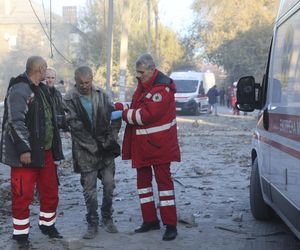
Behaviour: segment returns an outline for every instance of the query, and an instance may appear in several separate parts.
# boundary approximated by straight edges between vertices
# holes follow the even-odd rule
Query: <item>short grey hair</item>
[[[136,61],[136,67],[142,66],[142,65],[146,67],[148,69],[150,69],[154,67],[155,69],[155,63],[153,58],[149,53],[145,53],[141,55],[140,55]]]
[[[91,68],[87,66],[82,66],[78,67],[75,71],[75,79],[79,78],[77,77],[80,76],[91,76],[89,77],[93,78],[93,73]]]
[[[57,75],[57,73],[55,69],[56,68],[51,67],[47,67],[46,71],[47,70],[48,71],[52,71],[56,74],[54,75]]]

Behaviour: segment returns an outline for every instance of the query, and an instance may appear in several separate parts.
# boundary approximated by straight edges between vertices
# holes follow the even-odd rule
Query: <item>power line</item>
[[[48,26],[48,21],[47,21],[45,8],[44,1],[42,0],[42,5],[44,17],[46,27],[47,31],[50,35],[50,39],[52,42],[52,4],[51,0],[50,1],[50,14],[49,12],[50,16],[49,27]],[[50,43],[50,58],[53,58],[53,53],[51,41]]]
[[[47,22],[45,10],[44,1],[42,0],[42,5],[44,17],[46,27],[48,32],[49,32],[48,23]]]
[[[73,65],[74,65],[74,63],[68,59],[60,52],[52,41],[44,27],[33,6],[31,0],[28,0],[32,9],[32,10],[38,21],[47,38],[53,47],[60,56],[67,62]]]
[[[50,44],[51,58],[53,58],[53,54],[52,43],[52,0],[50,0]]]

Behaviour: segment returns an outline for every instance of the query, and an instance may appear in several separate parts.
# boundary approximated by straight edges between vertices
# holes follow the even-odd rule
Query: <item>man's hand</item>
[[[124,108],[122,103],[118,103],[118,102],[114,104],[116,110],[123,110]]]
[[[20,162],[25,165],[27,165],[31,163],[31,153],[29,152],[27,152],[20,155]]]
[[[121,102],[118,102],[114,103],[115,110],[123,110],[131,108],[130,107],[130,103],[126,102],[122,103]]]

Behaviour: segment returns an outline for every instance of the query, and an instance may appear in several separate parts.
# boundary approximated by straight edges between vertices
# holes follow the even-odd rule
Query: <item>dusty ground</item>
[[[59,170],[60,182],[60,201],[58,212],[57,227],[64,236],[64,240],[50,240],[39,231],[37,223],[39,209],[37,201],[31,207],[31,221],[30,238],[33,249],[122,249],[126,250],[183,249],[242,249],[271,250],[288,249],[300,249],[300,243],[286,226],[278,218],[271,222],[256,222],[251,215],[249,204],[250,150],[252,129],[255,125],[255,114],[244,116],[231,116],[229,110],[221,108],[219,117],[204,115],[198,117],[186,116],[178,116],[179,137],[182,154],[182,162],[173,164],[172,170],[174,178],[179,221],[178,226],[179,236],[173,242],[165,242],[161,240],[164,229],[143,234],[134,234],[132,230],[141,224],[141,217],[135,185],[135,171],[131,169],[130,163],[117,158],[116,187],[114,199],[114,220],[120,231],[118,234],[108,234],[101,227],[97,237],[92,240],[80,239],[86,228],[85,216],[85,207],[78,175],[74,174],[68,160],[61,165]],[[0,166],[0,249],[11,249],[12,244],[11,237],[12,229],[10,213],[9,186],[9,167]],[[67,157],[70,157],[70,142],[64,139],[64,146]],[[99,200],[101,200],[101,185],[99,185]]]

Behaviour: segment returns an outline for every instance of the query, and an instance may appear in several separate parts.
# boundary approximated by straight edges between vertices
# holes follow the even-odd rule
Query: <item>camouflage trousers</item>
[[[87,211],[86,218],[87,222],[92,225],[99,225],[99,218],[97,210],[98,210],[97,189],[97,179],[101,180],[103,187],[103,193],[101,210],[101,214],[102,218],[107,219],[111,218],[112,214],[112,204],[113,192],[115,188],[115,183],[114,179],[115,171],[115,163],[113,157],[107,157],[109,158],[104,158],[103,163],[104,167],[99,170],[88,172],[82,172],[81,175],[80,181],[83,188],[83,194],[85,201]]]

